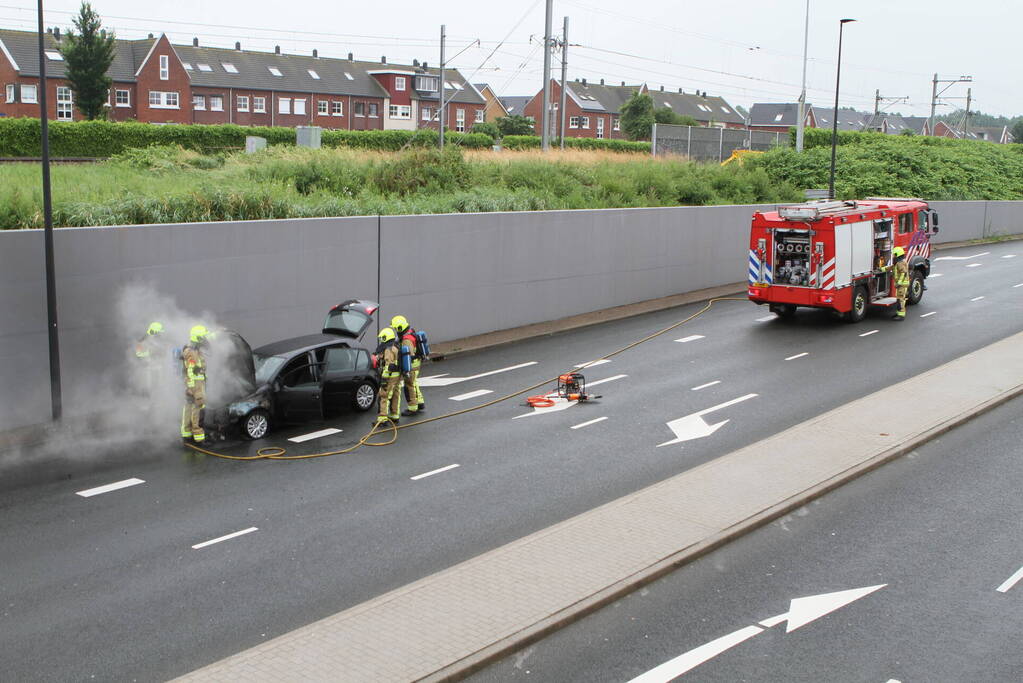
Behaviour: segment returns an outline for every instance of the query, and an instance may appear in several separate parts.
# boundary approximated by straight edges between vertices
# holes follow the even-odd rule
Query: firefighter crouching
[[[196,444],[205,443],[205,433],[202,423],[203,412],[206,404],[206,372],[205,349],[209,332],[205,326],[197,325],[191,328],[189,343],[183,348],[181,355],[185,384],[185,404],[182,412],[181,433],[182,439],[187,442],[190,438]]]
[[[422,362],[429,354],[425,333],[413,329],[404,316],[396,315],[391,319],[391,326],[402,342],[399,351],[401,364],[404,376],[404,393],[407,404],[407,410],[402,415],[411,415],[425,411],[425,402],[418,380]]]
[[[381,379],[379,393],[379,411],[376,424],[379,425],[389,420],[397,424],[400,418],[400,406],[402,377],[399,364],[399,352],[396,334],[391,328],[383,328],[378,335],[378,346],[374,355],[374,364],[380,374]]]
[[[900,321],[904,320],[906,316],[906,303],[910,281],[909,269],[905,257],[905,250],[901,247],[895,247],[892,252],[895,262],[893,267],[896,290],[896,294],[898,301],[898,309],[894,317],[895,320]]]

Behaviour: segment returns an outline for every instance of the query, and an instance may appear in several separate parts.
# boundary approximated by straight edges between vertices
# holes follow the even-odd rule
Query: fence
[[[715,161],[719,163],[730,157],[733,151],[738,150],[766,151],[776,146],[789,144],[789,137],[786,133],[705,127],[697,127],[655,123],[652,130],[651,147],[653,155],[681,155],[697,161]]]

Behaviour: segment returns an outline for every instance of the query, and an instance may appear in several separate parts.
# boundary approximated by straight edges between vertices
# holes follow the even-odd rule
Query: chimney
[[[52,35],[53,31],[52,27],[48,27],[47,30],[47,34]]]
[[[418,59],[413,58],[413,66],[415,67],[419,67],[420,65]]]
[[[587,81],[586,78],[583,78],[581,82],[582,85],[585,86],[587,85]]]
[[[154,38],[154,34],[153,33],[149,33],[148,36],[149,39],[153,39]]]
[[[235,46],[235,50],[237,51],[241,51],[241,43],[236,41]]]
[[[313,49],[312,53],[312,57],[318,59],[318,51],[317,49]]]
[[[281,53],[281,49],[279,45],[276,45],[275,48],[275,53],[276,55],[280,55]]]
[[[197,37],[194,37],[193,40],[193,44],[192,42],[193,47],[199,47],[199,41]]]
[[[623,81],[621,81],[621,85],[623,88],[626,84],[626,83],[623,79]]]
[[[426,61],[423,61],[421,66],[424,71],[428,70],[428,65]]]
[[[348,61],[354,61],[353,58],[353,53],[351,52],[349,52],[347,57]]]
[[[683,89],[681,88],[678,89],[679,94],[684,94]]]
[[[703,96],[705,99],[707,96],[707,91],[703,91],[702,97]]]
[[[600,85],[602,85],[602,87],[605,83],[604,79],[602,77],[600,80]]]
[[[381,59],[381,64],[386,64],[387,62],[386,56],[382,56]]]
[[[662,84],[660,87],[660,91],[663,92],[664,92],[664,87]]]
[[[55,40],[59,42],[61,38],[60,29],[59,27],[54,27],[54,33],[53,33]]]

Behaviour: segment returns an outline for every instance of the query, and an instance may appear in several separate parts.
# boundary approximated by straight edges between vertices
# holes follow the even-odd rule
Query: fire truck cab
[[[938,216],[923,200],[910,198],[870,198],[860,201],[821,200],[780,207],[775,211],[754,213],[752,220],[749,256],[748,294],[751,301],[768,306],[779,317],[790,317],[798,307],[829,309],[856,323],[865,316],[869,306],[892,307],[897,306],[892,254],[894,247],[904,248],[911,278],[907,298],[907,304],[918,304],[925,290],[924,283],[930,272],[930,238],[938,229]]]

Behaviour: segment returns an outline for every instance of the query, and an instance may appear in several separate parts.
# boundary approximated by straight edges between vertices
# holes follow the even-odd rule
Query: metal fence
[[[789,137],[787,133],[718,128],[684,126],[654,123],[652,134],[652,152],[654,156],[679,155],[698,161],[714,161],[721,162],[730,157],[733,151],[738,150],[766,151],[776,146],[789,146]]]

